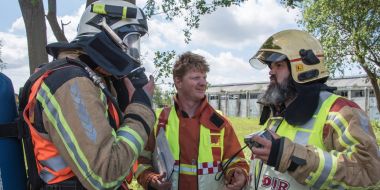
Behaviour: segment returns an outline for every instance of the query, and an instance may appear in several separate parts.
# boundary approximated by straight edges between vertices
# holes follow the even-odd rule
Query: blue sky
[[[279,31],[286,29],[294,29],[299,28],[296,22],[297,15],[299,14],[297,10],[288,10],[283,7],[275,0],[250,0],[238,6],[234,6],[229,8],[221,8],[212,14],[202,17],[199,29],[193,31],[192,40],[189,44],[184,43],[184,39],[182,31],[185,25],[182,19],[176,19],[171,22],[165,21],[160,14],[148,21],[149,29],[149,34],[144,37],[141,44],[142,54],[147,72],[150,73],[155,70],[153,63],[154,52],[160,50],[174,50],[178,53],[182,53],[186,51],[192,51],[200,54],[204,56],[210,65],[210,71],[208,75],[208,81],[212,84],[251,82],[268,81],[268,70],[257,71],[250,67],[248,63],[249,58],[255,53],[263,42],[271,35]],[[27,49],[24,24],[22,18],[20,8],[17,0],[6,1],[6,9],[0,12],[0,39],[3,43],[2,54],[3,61],[7,63],[7,68],[3,71],[12,81],[16,90],[23,85],[29,75]],[[57,0],[57,9],[58,19],[66,23],[70,21],[72,23],[64,28],[67,36],[70,41],[75,37],[77,25],[81,14],[84,9],[85,0]],[[48,42],[54,42],[55,39],[47,23],[48,33]],[[145,1],[136,1],[140,7],[145,5]],[[45,11],[47,8],[47,1],[44,1]]]

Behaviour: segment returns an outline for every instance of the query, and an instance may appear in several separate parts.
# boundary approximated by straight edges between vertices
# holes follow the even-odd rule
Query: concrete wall
[[[209,102],[214,108],[222,111],[224,115],[235,117],[259,117],[261,113],[261,108],[260,104],[257,104],[257,99],[258,95],[263,92],[253,91],[244,91],[240,92],[225,92],[211,93],[207,93]],[[338,88],[337,94],[344,96],[358,104],[362,109],[366,111],[371,120],[380,120],[380,115],[377,109],[377,103],[375,97],[373,97],[373,92],[371,95],[371,90],[366,87],[362,88],[358,87],[354,89],[350,89]]]

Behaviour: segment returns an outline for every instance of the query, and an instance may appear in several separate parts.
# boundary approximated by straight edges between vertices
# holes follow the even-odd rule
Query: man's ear
[[[174,77],[174,84],[177,89],[180,89],[181,87],[182,82],[181,78],[177,77]]]

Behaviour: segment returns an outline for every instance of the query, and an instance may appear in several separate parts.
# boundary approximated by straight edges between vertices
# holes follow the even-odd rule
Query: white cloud
[[[17,31],[25,32],[25,28],[24,21],[22,17],[19,17],[14,23],[13,21],[11,28],[9,30],[10,33],[19,32]]]
[[[1,39],[3,47],[2,48],[2,60],[6,63],[6,69],[3,70],[3,73],[7,75],[12,81],[14,86],[15,92],[17,93],[19,88],[23,85],[29,75],[29,68],[27,64],[28,60],[27,49],[27,44],[26,37],[9,33],[0,32]]]
[[[297,26],[295,22],[295,17],[298,12],[293,10],[289,12],[280,5],[274,0],[257,0],[253,1],[247,1],[240,6],[234,6],[227,8],[220,8],[212,14],[202,17],[199,29],[192,31],[193,35],[190,44],[184,44],[184,38],[183,31],[185,24],[182,18],[176,18],[171,22],[164,20],[163,15],[155,16],[148,21],[149,27],[149,34],[142,42],[141,46],[144,59],[144,65],[148,73],[152,73],[155,69],[153,63],[154,51],[174,50],[178,53],[189,51],[193,51],[206,57],[211,69],[209,74],[208,79],[211,84],[234,83],[260,81],[268,81],[268,70],[258,71],[250,67],[247,61],[267,37],[285,28],[294,28]],[[7,74],[12,80],[16,89],[23,85],[29,75],[27,49],[24,24],[21,16],[10,27],[7,33],[0,33],[3,42],[2,55],[3,60],[8,63],[7,68],[3,72]],[[58,22],[71,23],[65,26],[65,34],[70,42],[76,35],[77,26],[84,8],[84,3],[74,14],[70,15],[58,16]],[[48,43],[56,41],[47,22],[47,27]]]
[[[193,41],[196,44],[202,44],[202,46],[215,46],[227,49],[243,49],[247,47],[260,46],[263,41],[273,33],[286,28],[298,28],[295,21],[298,10],[287,10],[275,0],[257,0],[255,1],[247,1],[240,6],[232,6],[228,8],[221,8],[211,15],[207,15],[201,19],[200,28],[194,32]]]
[[[268,73],[266,70],[258,71],[254,69],[244,60],[240,58],[236,57],[230,52],[221,52],[216,55],[211,54],[205,50],[197,49],[192,52],[197,53],[205,57],[207,61],[210,66],[210,71],[208,74],[208,82],[213,85],[217,84],[240,83],[244,82],[261,81],[268,81]]]

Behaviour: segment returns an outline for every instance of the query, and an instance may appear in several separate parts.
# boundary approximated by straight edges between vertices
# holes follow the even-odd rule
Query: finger
[[[270,149],[266,148],[261,148],[253,147],[252,149],[253,155],[254,153],[256,157],[261,156],[265,156],[269,155],[270,151]]]
[[[260,144],[264,146],[264,147],[269,146],[271,145],[271,141],[267,139],[256,135],[257,136],[253,136],[252,140],[259,143]]]
[[[135,90],[135,89],[133,85],[130,80],[126,77],[124,78],[123,79],[124,85],[125,85],[128,91],[129,97],[130,101],[131,99],[133,94]]]
[[[149,76],[149,81],[155,82],[154,81],[154,76],[152,75]]]
[[[166,173],[165,172],[161,174],[160,174],[157,179],[161,181],[162,181],[162,178],[163,180],[166,176]]]
[[[268,130],[271,135],[274,139],[277,139],[281,137],[274,132],[275,131],[269,130]]]
[[[143,88],[147,94],[148,95],[151,97],[153,96],[155,86],[154,79],[152,75],[149,76],[150,80],[148,82]]]

